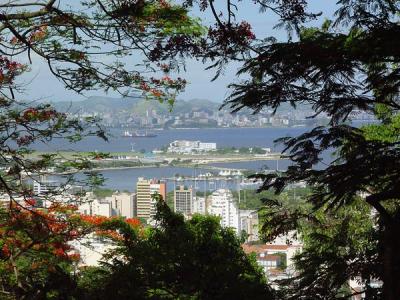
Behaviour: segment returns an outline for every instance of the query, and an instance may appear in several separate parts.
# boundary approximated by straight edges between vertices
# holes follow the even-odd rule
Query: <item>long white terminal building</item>
[[[217,147],[216,143],[209,143],[198,141],[181,140],[177,140],[171,143],[170,143],[167,151],[171,153],[180,153],[185,154],[197,152],[203,152],[214,151],[218,148]]]

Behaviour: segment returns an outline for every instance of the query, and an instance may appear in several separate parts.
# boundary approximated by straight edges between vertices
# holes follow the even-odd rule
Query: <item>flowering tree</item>
[[[93,89],[113,90],[125,95],[139,93],[148,98],[173,103],[175,95],[185,87],[185,80],[168,74],[180,67],[181,61],[172,54],[156,58],[154,48],[171,43],[173,39],[184,38],[195,44],[205,32],[198,20],[189,17],[185,7],[166,1],[115,0],[63,1],[50,0],[34,1],[9,1],[0,2],[0,170],[1,213],[0,248],[2,297],[12,297],[42,298],[53,288],[48,285],[64,277],[69,279],[72,264],[80,258],[70,247],[71,241],[100,230],[92,220],[79,216],[61,189],[50,193],[43,200],[34,195],[28,182],[41,176],[51,174],[50,169],[55,166],[61,171],[71,170],[78,171],[91,170],[90,157],[65,158],[56,153],[33,157],[32,144],[45,143],[57,138],[67,139],[71,142],[78,141],[86,136],[93,135],[106,140],[107,136],[96,118],[79,119],[65,112],[59,112],[50,105],[33,102],[24,91],[34,87],[32,83],[25,83],[22,75],[29,71],[32,64],[45,63],[52,75],[59,79],[67,89],[80,93]],[[88,172],[88,178],[81,183],[96,185],[101,183],[101,178]],[[75,182],[73,175],[67,175],[65,184]],[[80,199],[78,195],[72,200]],[[183,48],[181,54],[186,54]]]
[[[24,207],[13,203],[10,208],[0,210],[1,225],[0,236],[0,278],[4,297],[16,298],[43,299],[51,295],[55,298],[67,295],[79,296],[76,279],[72,274],[78,271],[80,255],[71,242],[78,242],[88,236],[96,236],[119,241],[124,238],[118,231],[105,228],[105,224],[118,222],[135,230],[140,227],[140,222],[135,219],[109,218],[97,216],[88,216],[79,214],[76,206],[56,202],[46,209],[35,208],[35,200],[27,199]]]

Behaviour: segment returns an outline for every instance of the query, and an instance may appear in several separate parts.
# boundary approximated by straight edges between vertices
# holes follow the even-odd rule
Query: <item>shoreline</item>
[[[172,165],[168,164],[152,165],[152,164],[137,166],[130,166],[110,167],[106,167],[94,168],[86,171],[95,171],[93,172],[100,171],[98,172],[105,171],[115,171],[129,169],[143,169],[166,168],[186,168],[190,169],[190,168],[210,170],[235,170],[248,171],[252,169],[236,168],[210,165],[213,164],[238,163],[245,162],[260,161],[260,162],[264,161],[285,160],[281,158],[274,159],[268,158],[261,159],[257,158],[258,159],[238,160],[228,160],[222,161],[218,160],[201,163],[189,163]],[[80,171],[69,171],[71,172],[55,173],[55,175],[71,174]]]
[[[202,129],[200,130],[215,129],[274,129],[293,128],[310,127],[306,125],[301,125],[299,126],[264,126],[260,127],[256,126],[242,127],[189,127],[169,128],[157,128],[151,129],[153,128],[145,129],[137,129],[140,130],[147,130],[162,131],[183,130],[197,130]],[[110,127],[109,128],[118,129],[122,129],[124,128],[114,127]]]

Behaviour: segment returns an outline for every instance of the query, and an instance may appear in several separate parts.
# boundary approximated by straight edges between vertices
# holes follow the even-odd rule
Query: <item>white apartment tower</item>
[[[219,216],[221,219],[221,225],[224,227],[229,227],[234,229],[239,234],[239,211],[234,201],[232,193],[226,189],[218,189],[212,193],[211,198],[211,204],[209,208],[209,213],[212,215]]]
[[[93,200],[83,202],[79,207],[79,212],[86,215],[96,215],[100,216],[111,217],[112,215],[112,209],[111,204],[110,202],[106,200],[92,199]]]
[[[194,196],[192,202],[192,213],[194,214],[196,213],[204,215],[206,214],[206,200],[204,197]]]
[[[56,190],[60,187],[60,183],[54,180],[50,180],[47,176],[40,176],[40,178],[38,179],[33,180],[33,191],[34,195],[44,195]]]

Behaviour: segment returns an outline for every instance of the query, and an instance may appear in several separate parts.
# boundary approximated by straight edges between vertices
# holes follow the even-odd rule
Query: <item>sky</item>
[[[207,64],[198,61],[190,60],[186,66],[187,71],[178,75],[185,78],[189,83],[185,91],[178,95],[178,99],[183,99],[188,100],[197,98],[206,99],[217,102],[221,102],[229,95],[228,84],[238,80],[236,73],[239,65],[235,64],[230,64],[220,78],[212,82],[211,80],[216,72],[212,70],[206,71]],[[86,93],[82,96],[70,91],[66,90],[60,82],[50,74],[46,64],[38,58],[33,58],[34,63],[30,66],[31,70],[24,78],[26,85],[24,98],[28,95],[30,100],[61,101],[74,101],[81,100],[91,96],[101,96],[120,97],[115,93],[106,93],[100,90]],[[257,7],[253,4],[251,0],[242,0],[237,13],[239,19],[247,20],[252,26],[254,32],[258,38],[263,38],[269,36],[273,36],[281,40],[287,39],[287,34],[283,31],[272,28],[276,24],[277,18],[271,14],[259,13]],[[318,25],[322,23],[325,18],[331,18],[335,8],[335,0],[309,0],[309,8],[314,12],[323,12],[323,16],[318,21],[310,25]],[[206,24],[212,22],[212,18],[209,12],[207,12],[205,18],[202,12],[203,20]],[[191,14],[198,15],[199,12],[195,11]]]

